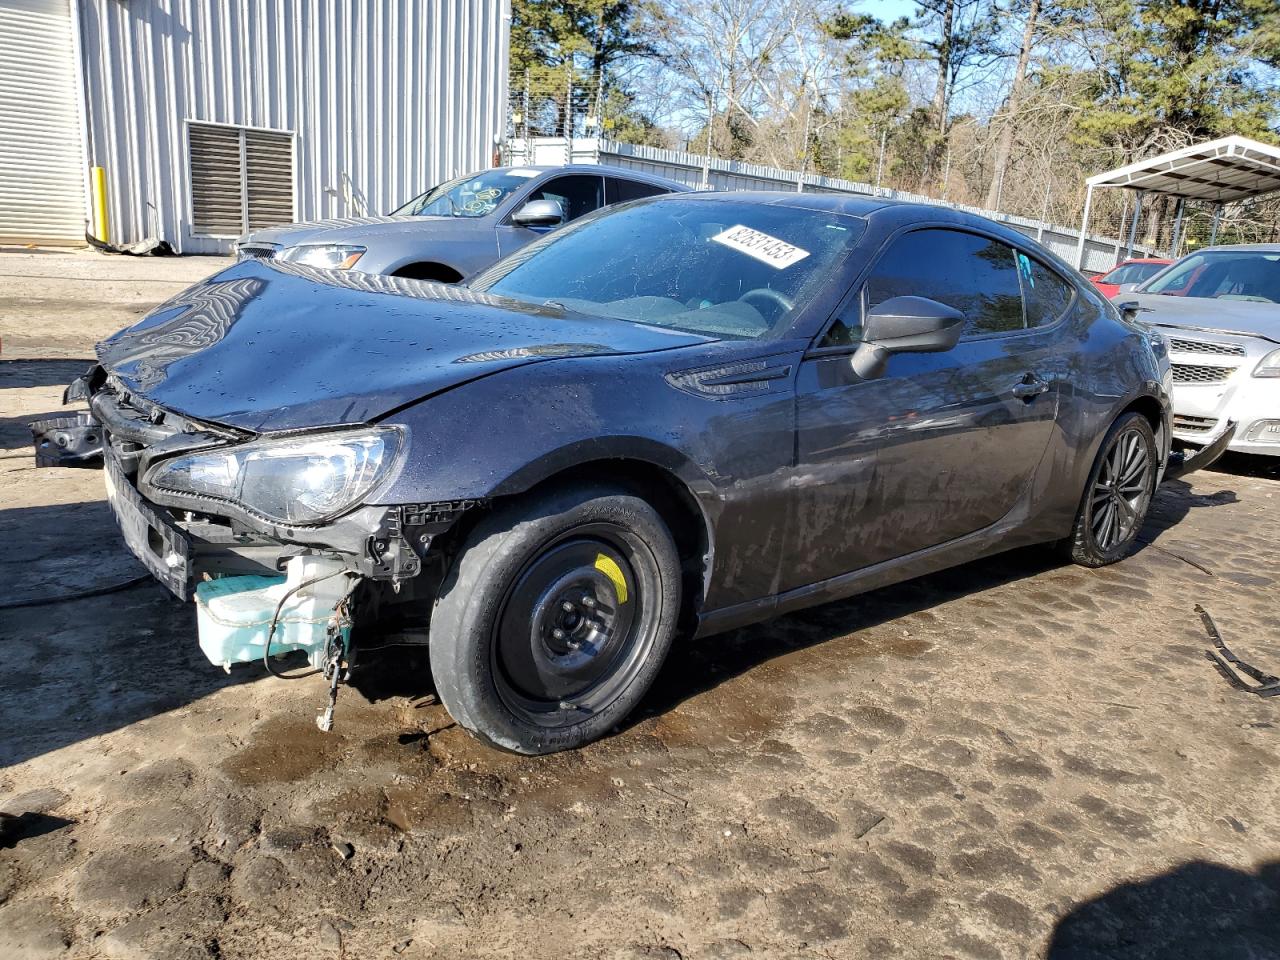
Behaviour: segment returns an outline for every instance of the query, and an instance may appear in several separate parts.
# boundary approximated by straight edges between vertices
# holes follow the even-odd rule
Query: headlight
[[[1263,357],[1254,370],[1252,375],[1255,377],[1269,377],[1271,378],[1280,377],[1280,350],[1275,350]]]
[[[391,469],[401,445],[402,433],[398,427],[383,427],[370,430],[319,435],[274,441],[258,441],[180,456],[158,463],[147,474],[146,483],[157,490],[205,497],[238,505],[274,521],[293,524],[312,524],[330,519],[357,505]]]
[[[286,248],[277,255],[277,259],[312,267],[339,270],[348,269],[355,265],[366,251],[366,247],[340,244],[316,244],[312,245],[299,245]]]

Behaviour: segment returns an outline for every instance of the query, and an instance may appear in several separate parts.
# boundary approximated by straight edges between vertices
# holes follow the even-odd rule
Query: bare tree
[[[1035,41],[1042,0],[1029,0],[1026,24],[1024,28],[1015,71],[1000,128],[992,164],[991,180],[984,205],[988,209],[998,209],[1013,143],[1019,103],[1024,92],[1027,70],[1032,48]]]
[[[733,124],[758,125],[757,108],[762,100],[762,79],[785,37],[785,23],[769,0],[672,0],[664,7],[657,24],[658,36],[654,44],[662,63],[678,77],[681,104],[688,120],[701,127],[704,135],[703,149],[711,151],[718,132],[723,139],[733,139]]]

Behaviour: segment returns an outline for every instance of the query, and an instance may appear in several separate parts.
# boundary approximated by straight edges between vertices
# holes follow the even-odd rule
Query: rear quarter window
[[[1073,300],[1074,292],[1072,285],[1050,268],[1020,251],[1017,256],[1022,280],[1028,327],[1046,326],[1055,322],[1063,316]]]

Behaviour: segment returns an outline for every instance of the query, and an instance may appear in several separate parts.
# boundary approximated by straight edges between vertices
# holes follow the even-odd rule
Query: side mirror
[[[1125,320],[1130,321],[1136,321],[1139,313],[1144,310],[1136,299],[1135,301],[1115,302],[1115,306]]]
[[[1123,283],[1118,286],[1117,294],[1128,293],[1134,292],[1140,284],[1136,282],[1132,282],[1128,283]]]
[[[888,299],[869,311],[863,322],[863,341],[850,359],[853,370],[861,379],[874,379],[883,375],[889,357],[895,353],[916,352],[943,352],[955,347],[966,323],[964,314],[954,308],[930,299],[913,296],[900,296]]]
[[[515,224],[526,227],[543,226],[555,226],[564,222],[565,218],[562,208],[556,201],[545,199],[528,201],[517,211],[512,215],[512,220]]]

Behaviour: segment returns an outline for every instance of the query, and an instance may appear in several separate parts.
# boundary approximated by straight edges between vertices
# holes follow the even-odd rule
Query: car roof
[[[1251,243],[1249,244],[1225,244],[1202,248],[1191,252],[1195,253],[1214,252],[1255,252],[1280,254],[1280,243]]]
[[[801,193],[786,191],[698,191],[680,194],[679,200],[702,199],[725,202],[732,201],[787,206],[795,208],[874,219],[887,222],[890,227],[904,226],[916,221],[925,221],[984,229],[1007,237],[1011,243],[1044,249],[1007,224],[951,206],[853,194],[827,193]],[[658,197],[657,201],[674,199]]]
[[[614,176],[665,187],[675,192],[687,192],[693,189],[686,184],[639,170],[608,164],[567,164],[559,165],[515,164],[495,169],[500,170],[513,170],[536,171],[540,173],[581,174],[603,176]]]
[[[865,216],[896,202],[885,199],[852,194],[820,193],[798,193],[787,191],[722,191],[701,190],[683,194],[680,199],[703,199],[724,202],[741,202],[768,205],[777,205],[857,216]]]

